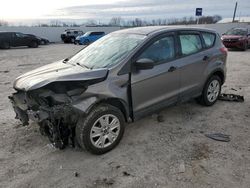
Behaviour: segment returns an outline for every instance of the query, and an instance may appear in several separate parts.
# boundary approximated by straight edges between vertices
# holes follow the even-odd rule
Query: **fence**
[[[37,27],[11,26],[0,26],[0,31],[7,31],[20,32],[29,34],[33,34],[38,36],[47,38],[52,42],[60,42],[61,40],[60,35],[67,29],[69,29],[69,27]],[[222,23],[220,24],[212,24],[192,25],[186,25],[184,26],[191,27],[201,27],[213,29],[217,31],[217,32],[221,34],[225,32],[229,29],[235,27],[245,27],[250,29],[250,23]],[[84,31],[82,32],[93,31],[104,31],[105,33],[109,33],[120,29],[120,27],[88,27],[82,26],[80,27],[70,27],[70,29],[78,29]]]

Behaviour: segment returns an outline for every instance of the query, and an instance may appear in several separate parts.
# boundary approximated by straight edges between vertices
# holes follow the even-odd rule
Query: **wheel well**
[[[106,99],[99,101],[97,105],[101,104],[102,103],[108,104],[113,106],[116,107],[121,110],[121,111],[124,116],[126,122],[130,121],[129,120],[128,110],[127,112],[126,108],[124,103],[123,105],[123,102],[120,102],[122,101],[116,98],[109,98],[107,99]]]
[[[225,80],[223,79],[225,79],[224,74],[222,71],[217,71],[215,72],[211,75],[216,75],[217,76],[221,79],[222,83],[223,84]]]

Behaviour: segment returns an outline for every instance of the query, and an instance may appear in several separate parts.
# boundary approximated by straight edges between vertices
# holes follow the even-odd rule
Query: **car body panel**
[[[61,38],[64,43],[71,42],[72,42],[79,36],[83,35],[84,33],[83,31],[79,30],[72,29],[68,29],[66,30],[61,34]]]
[[[3,43],[7,42],[10,46],[15,47],[24,46],[28,46],[33,42],[37,42],[37,44],[40,44],[40,40],[36,37],[32,36],[17,32],[0,32],[0,35],[4,35],[4,37],[0,37],[0,47],[1,47]]]
[[[28,91],[28,90],[37,89],[46,85],[53,82],[72,81],[82,81],[86,80],[102,78],[106,76],[109,70],[105,69],[100,69],[93,71],[92,70],[74,65],[63,63],[62,61],[58,61],[58,62],[53,63],[39,68],[22,75],[17,78],[14,83],[14,86],[16,89]]]
[[[101,103],[107,103],[115,106],[122,111],[127,121],[134,121],[150,113],[155,112],[167,106],[196,97],[200,95],[207,80],[211,75],[217,72],[223,75],[223,84],[226,76],[226,53],[221,52],[221,48],[224,48],[218,35],[213,31],[205,29],[191,28],[161,27],[149,27],[147,28],[139,28],[117,31],[116,34],[139,33],[146,36],[141,43],[132,50],[127,56],[114,66],[106,68],[94,69],[90,69],[76,65],[61,61],[47,65],[29,72],[18,77],[14,83],[14,87],[16,91],[10,98],[18,118],[26,125],[29,119],[33,119],[39,123],[44,122],[53,128],[56,127],[59,120],[63,119],[62,127],[72,129],[80,118],[83,118],[97,106]],[[157,64],[151,69],[144,70],[140,70],[135,67],[138,56],[153,40],[162,35],[173,35],[175,38],[175,57],[168,61]],[[177,40],[179,31],[211,32],[216,35],[216,42],[209,48],[205,48],[203,39],[202,42],[203,49],[192,55],[182,56],[180,49],[180,45]],[[169,72],[171,66],[176,66],[175,71]],[[57,88],[64,88],[64,91],[56,92]],[[205,55],[209,57],[204,59]],[[53,87],[47,87],[53,84]]]
[[[84,44],[88,44],[93,42],[99,39],[105,35],[105,33],[103,32],[99,32],[104,34],[98,34],[98,35],[94,33],[99,33],[97,32],[90,32],[89,31],[88,36],[82,35],[77,37],[76,39],[76,43],[83,45]]]
[[[236,34],[238,35],[232,34],[228,34],[226,33],[222,35],[221,39],[224,45],[228,48],[235,48],[244,49],[250,45],[250,30],[245,28],[234,28],[230,30],[241,30],[241,29],[246,31],[246,33],[244,34]]]

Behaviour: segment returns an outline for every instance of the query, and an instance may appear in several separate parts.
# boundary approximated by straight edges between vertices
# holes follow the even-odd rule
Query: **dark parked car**
[[[46,134],[54,145],[59,148],[63,148],[70,142],[76,140],[79,145],[96,154],[102,154],[114,148],[120,141],[123,135],[126,122],[132,122],[140,118],[157,111],[167,106],[195,98],[203,105],[210,106],[216,102],[221,91],[221,87],[226,80],[226,66],[227,50],[222,43],[218,34],[211,30],[194,28],[158,27],[141,27],[114,32],[103,37],[85,48],[70,58],[47,65],[29,72],[18,77],[14,83],[15,93],[9,97],[19,120],[26,126],[31,118],[39,124],[42,134]]]
[[[67,29],[62,35],[61,33],[61,38],[64,43],[74,43],[76,38],[79,36],[83,35],[84,33],[83,31],[72,29]]]
[[[227,31],[227,32],[223,34],[221,38],[223,42],[224,45],[228,48],[237,48],[241,49],[245,51],[249,47],[250,43],[250,30],[246,28],[234,28]]]
[[[34,48],[39,47],[37,46],[41,43],[40,42],[39,38],[18,32],[0,32],[0,47],[6,49],[10,48],[11,47],[26,46]]]
[[[40,41],[40,45],[46,45],[50,43],[50,42],[47,38],[43,38],[36,36],[32,34],[27,34],[27,35],[35,37],[39,39]]]

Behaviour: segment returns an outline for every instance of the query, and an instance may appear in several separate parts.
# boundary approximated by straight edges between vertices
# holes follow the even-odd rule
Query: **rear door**
[[[134,61],[141,59],[146,58],[150,59],[154,61],[155,65],[152,69],[147,70],[143,70],[133,71],[131,77],[131,86],[132,102],[134,114],[134,117],[137,118],[170,104],[177,102],[180,84],[180,73],[178,69],[179,63],[176,59],[176,38],[174,34],[166,34],[156,38],[152,40],[146,45],[135,59]]]
[[[97,32],[94,32],[90,33],[90,34],[88,38],[90,42],[94,42],[96,39],[96,34],[95,33]]]
[[[185,100],[190,99],[189,98],[199,94],[202,88],[203,77],[205,69],[212,55],[209,51],[204,51],[204,47],[202,41],[203,40],[199,32],[191,31],[180,31],[182,32],[178,32],[178,36],[180,56],[180,95],[181,99],[185,101]]]
[[[104,34],[103,32],[96,32],[96,40],[102,37]]]
[[[13,45],[16,46],[24,46],[28,45],[28,41],[25,35],[21,33],[14,33],[13,36]]]

